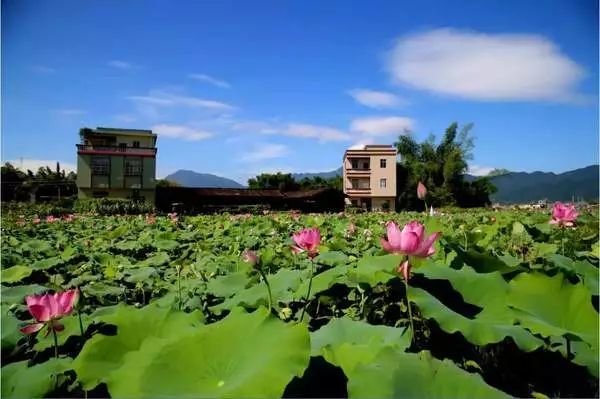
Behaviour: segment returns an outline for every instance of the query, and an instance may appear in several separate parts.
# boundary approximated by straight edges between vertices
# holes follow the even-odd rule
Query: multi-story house
[[[366,145],[361,148],[352,148],[345,151],[343,162],[343,189],[346,196],[346,205],[361,207],[370,210],[395,210],[396,188],[396,163],[397,151],[392,145]]]
[[[144,200],[151,203],[155,203],[156,167],[156,145],[157,135],[148,130],[109,128],[99,127],[95,129],[87,128],[80,129],[80,144],[77,144],[77,185],[79,198],[100,198],[105,197]]]

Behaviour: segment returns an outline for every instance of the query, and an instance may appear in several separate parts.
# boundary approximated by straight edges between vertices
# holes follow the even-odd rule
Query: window
[[[91,166],[92,174],[99,176],[108,176],[110,173],[110,159],[106,157],[93,157],[91,161]]]
[[[140,142],[138,141],[133,141],[133,148],[139,148],[140,146]]]
[[[358,200],[354,199],[352,199],[351,202],[352,206],[358,206]]]
[[[380,168],[386,168],[386,159],[380,159]]]
[[[119,151],[124,152],[126,152],[127,144],[125,143],[119,143]]]
[[[386,180],[387,179],[384,178],[380,179],[380,188],[386,188]]]
[[[140,176],[142,173],[142,163],[141,159],[137,158],[126,158],[125,161],[125,176]]]
[[[370,167],[369,161],[365,161],[364,163],[363,161],[363,169],[368,170]]]
[[[351,161],[352,169],[358,169],[359,167],[359,163],[357,159],[352,159]]]

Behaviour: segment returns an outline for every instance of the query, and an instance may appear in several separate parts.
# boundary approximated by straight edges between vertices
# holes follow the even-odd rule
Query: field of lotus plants
[[[464,210],[459,212],[331,214],[268,213],[263,215],[161,216],[110,216],[76,215],[43,218],[4,214],[2,222],[1,275],[2,397],[220,397],[241,398],[270,397],[446,398],[507,397],[597,397],[599,368],[598,259],[598,208],[576,209],[569,205],[555,204],[554,209],[531,211]]]

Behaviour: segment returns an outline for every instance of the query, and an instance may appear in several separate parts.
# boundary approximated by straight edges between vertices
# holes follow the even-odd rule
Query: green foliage
[[[184,396],[205,397],[280,397],[286,385],[292,377],[301,375],[308,363],[310,350],[308,331],[304,325],[286,325],[269,314],[262,307],[249,315],[237,309],[222,321],[211,325],[188,328],[184,315],[174,313],[157,326],[155,321],[159,310],[153,308],[142,315],[143,310],[130,311],[127,318],[121,315],[112,319],[120,329],[115,337],[96,336],[88,342],[74,363],[79,378],[90,386],[101,381],[106,382],[112,397]]]
[[[76,179],[76,175],[73,171],[67,174],[65,170],[60,168],[60,164],[57,161],[55,171],[48,167],[41,167],[35,172],[28,170],[25,172],[6,162],[1,168],[1,202],[14,201],[30,201],[31,198],[42,200],[67,198],[76,196],[77,192]]]
[[[290,173],[284,173],[278,172],[275,174],[264,173],[248,180],[248,187],[251,189],[276,189],[282,191],[288,191],[305,190],[323,188],[327,188],[339,190],[343,190],[343,184],[342,177],[338,176],[328,179],[317,176],[304,178],[297,182]]]
[[[153,213],[154,209],[153,205],[145,202],[142,202],[125,199],[109,198],[101,198],[99,199],[80,199],[75,202],[74,210],[79,213],[92,213],[100,215],[133,215]]]
[[[178,182],[166,179],[157,179],[156,182],[156,187],[179,187],[181,186]]]
[[[11,219],[3,219],[1,271],[3,386],[5,396],[85,396],[104,396],[281,397],[301,382],[312,385],[323,364],[337,366],[343,382],[335,382],[323,377],[318,385],[338,384],[352,397],[493,397],[505,393],[515,396],[593,396],[597,391],[598,315],[593,302],[598,289],[598,258],[594,253],[598,237],[597,212],[583,211],[575,229],[564,232],[548,225],[549,212],[493,212],[482,210],[463,211],[447,208],[443,216],[429,217],[416,213],[400,213],[392,217],[400,226],[414,219],[425,223],[427,232],[442,232],[430,259],[413,262],[407,292],[397,269],[404,256],[385,254],[380,243],[390,214],[291,215],[283,213],[186,217],[183,223],[174,223],[167,217],[157,215],[155,224],[148,224],[143,216],[78,215],[74,221],[18,225]],[[25,304],[25,296],[77,287],[83,295],[74,313],[61,319],[65,327],[57,336],[59,356],[69,364],[53,372],[54,336],[40,333],[27,337],[17,329],[32,321]],[[319,255],[310,260],[305,253],[292,254],[290,233],[311,226],[319,227],[322,237]],[[267,312],[267,285],[257,270],[240,257],[245,248],[256,251],[273,296],[273,311]],[[415,339],[411,343],[406,300],[408,295],[414,317]],[[429,146],[427,156],[437,156],[436,146]],[[564,254],[559,239],[567,237]],[[85,335],[80,334],[79,311]],[[314,279],[307,279],[314,267]]]
[[[298,190],[299,186],[290,173],[285,173],[277,172],[276,174],[264,173],[257,176],[248,180],[248,187],[251,189],[276,189],[282,191],[291,191]]]
[[[10,364],[1,368],[2,382],[2,398],[42,398],[48,393],[52,391],[60,374],[69,369],[71,360],[67,358],[52,359],[40,364],[28,367],[28,361],[22,361]]]
[[[388,347],[379,352],[370,362],[358,365],[349,375],[348,391],[350,397],[365,398],[473,398],[477,397],[494,398],[506,398],[511,397],[504,393],[487,385],[479,375],[466,372],[448,360],[442,361],[433,358],[426,352],[415,354],[404,353],[396,349]]]

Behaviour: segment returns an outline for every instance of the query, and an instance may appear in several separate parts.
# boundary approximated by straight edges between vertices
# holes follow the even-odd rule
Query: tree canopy
[[[419,144],[411,134],[401,135],[395,145],[401,158],[398,168],[398,204],[400,208],[413,209],[423,209],[423,201],[418,200],[416,193],[416,187],[420,180],[427,186],[427,203],[436,206],[455,205],[465,207],[481,206],[489,204],[489,194],[494,192],[495,188],[488,179],[482,178],[470,183],[465,181],[463,177],[468,168],[468,160],[472,159],[472,151],[474,147],[474,140],[470,133],[474,124],[468,124],[459,129],[458,123],[454,122],[446,130],[439,144],[436,144],[435,136],[431,135],[428,139]]]
[[[325,179],[321,177],[317,176],[296,181],[291,173],[283,173],[279,172],[275,174],[264,173],[248,180],[248,187],[251,189],[277,189],[283,191],[287,191],[304,190],[320,188],[332,188],[342,190],[342,177],[338,176],[330,179]]]
[[[77,193],[76,178],[76,174],[73,172],[66,173],[65,169],[60,169],[60,165],[57,161],[55,171],[48,167],[40,167],[36,173],[30,170],[24,172],[7,162],[1,168],[1,181],[2,185],[1,196],[1,201],[28,201],[33,196],[40,198],[56,199],[75,196]]]

